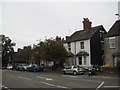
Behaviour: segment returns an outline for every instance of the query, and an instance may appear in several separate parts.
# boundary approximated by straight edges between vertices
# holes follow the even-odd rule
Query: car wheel
[[[77,72],[75,71],[74,70],[73,75],[77,75]]]

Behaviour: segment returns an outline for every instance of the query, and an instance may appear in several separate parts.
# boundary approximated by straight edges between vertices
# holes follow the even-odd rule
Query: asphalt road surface
[[[22,89],[33,88],[36,89],[44,88],[44,89],[46,88],[53,89],[55,88],[64,89],[68,90],[67,89],[71,90],[77,88],[82,90],[83,89],[100,90],[104,90],[102,89],[106,90],[108,88],[112,90],[120,90],[120,86],[118,84],[118,77],[116,76],[117,77],[100,76],[96,75],[98,76],[79,75],[75,76],[71,75],[58,74],[54,74],[42,72],[32,72],[22,71],[2,70],[2,83],[0,83],[0,87],[4,88],[4,90]]]

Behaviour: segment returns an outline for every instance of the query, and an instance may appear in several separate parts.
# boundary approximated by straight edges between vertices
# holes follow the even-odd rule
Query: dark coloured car
[[[36,71],[40,72],[38,71],[43,71],[44,69],[45,68],[41,65],[34,64],[30,64],[27,68],[27,69],[29,72],[32,71],[36,72]]]

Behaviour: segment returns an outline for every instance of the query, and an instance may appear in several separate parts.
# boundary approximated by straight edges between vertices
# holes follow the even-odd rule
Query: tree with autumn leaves
[[[54,63],[54,65],[62,66],[66,59],[67,53],[67,52],[63,45],[62,41],[60,41],[52,39],[47,39],[43,42],[38,43],[38,45],[35,45],[37,46],[33,49],[34,55],[33,57],[37,59],[36,60],[51,61],[55,62]]]

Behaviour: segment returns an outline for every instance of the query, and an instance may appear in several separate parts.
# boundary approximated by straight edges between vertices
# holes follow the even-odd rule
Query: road
[[[74,88],[82,88],[87,89],[98,90],[104,88],[102,89],[106,90],[106,88],[111,88],[113,90],[114,87],[114,90],[118,90],[119,87],[120,89],[120,86],[118,84],[118,77],[99,76],[95,76],[81,75],[74,76],[72,75],[54,74],[42,72],[33,72],[21,71],[3,70],[2,73],[2,84],[0,84],[1,87],[6,88],[6,90],[20,89],[31,88],[37,89],[41,88],[45,88],[48,89],[46,88],[52,89],[56,88],[65,89],[70,89],[70,90]]]

